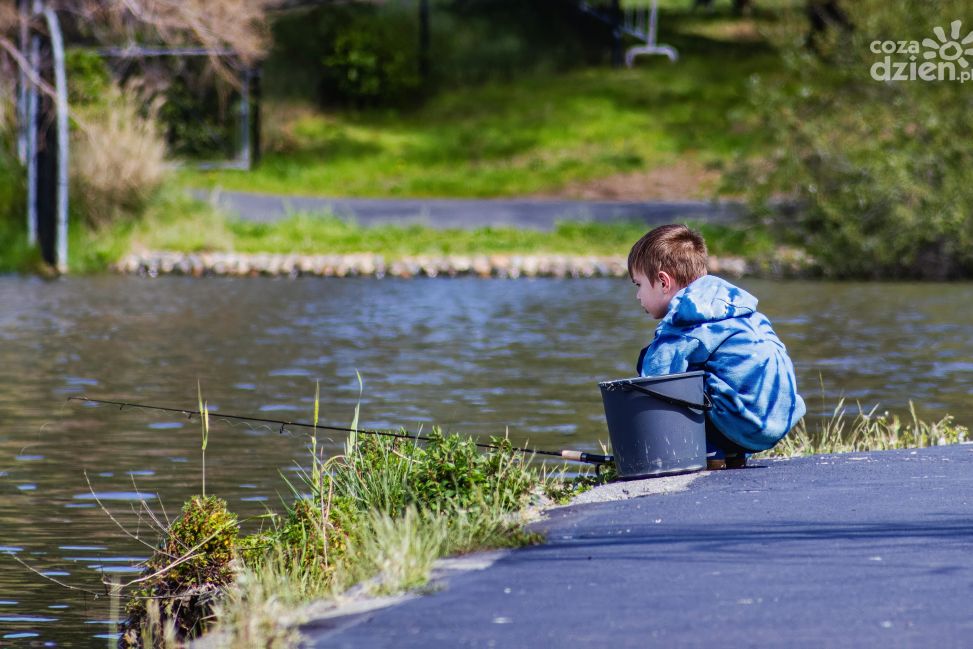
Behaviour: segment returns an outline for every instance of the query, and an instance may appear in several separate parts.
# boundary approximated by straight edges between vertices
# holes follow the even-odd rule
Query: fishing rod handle
[[[606,464],[614,462],[613,456],[596,454],[575,450],[561,450],[560,454],[562,458],[573,461],[583,462],[595,464]]]

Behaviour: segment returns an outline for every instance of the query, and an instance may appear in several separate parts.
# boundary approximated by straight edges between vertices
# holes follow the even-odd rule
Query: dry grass
[[[151,600],[146,603],[147,615],[141,629],[141,635],[143,646],[153,649],[180,649],[183,645],[178,641],[174,624],[162,616],[159,603],[155,600]]]
[[[853,416],[849,415],[843,398],[834,409],[830,418],[817,423],[809,430],[805,420],[801,421],[790,434],[775,447],[764,453],[769,456],[791,456],[913,448],[962,443],[970,440],[969,429],[956,423],[950,414],[933,423],[920,420],[911,401],[908,418],[887,412],[877,413],[878,405],[867,411],[858,403],[858,412]]]
[[[354,545],[349,550],[349,560],[345,568],[349,582],[366,582],[366,592],[377,595],[387,595],[422,586],[426,583],[434,562],[443,554],[449,533],[448,522],[445,518],[438,518],[435,513],[410,507],[400,516],[393,517],[383,512],[375,512],[365,523]]]
[[[322,586],[302,565],[283,553],[278,553],[256,568],[241,567],[234,582],[216,608],[215,615],[218,622],[205,646],[214,649],[233,649],[237,647],[261,647],[267,649],[283,649],[299,645],[300,635],[296,628],[303,620],[299,611],[307,602],[323,595]]]
[[[156,106],[149,106],[147,111],[137,91],[133,87],[124,88],[112,87],[102,102],[85,114],[85,129],[78,133],[72,157],[72,174],[73,194],[81,201],[88,222],[95,227],[107,225],[122,216],[139,213],[160,188],[168,176],[168,167],[165,159],[166,144],[156,124]]]

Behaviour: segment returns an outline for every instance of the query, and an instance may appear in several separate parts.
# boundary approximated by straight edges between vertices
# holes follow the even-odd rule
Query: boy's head
[[[707,252],[705,242],[700,234],[683,225],[671,224],[654,228],[633,245],[628,258],[628,268],[631,279],[638,287],[637,298],[645,311],[657,319],[663,317],[674,294],[697,279],[707,274]]]

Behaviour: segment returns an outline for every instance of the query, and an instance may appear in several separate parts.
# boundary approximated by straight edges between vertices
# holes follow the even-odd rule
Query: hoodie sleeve
[[[690,366],[705,361],[705,358],[696,358],[703,349],[699,340],[690,336],[686,336],[668,329],[659,329],[656,334],[651,344],[642,351],[638,372],[640,376],[655,376],[685,372],[689,370]]]

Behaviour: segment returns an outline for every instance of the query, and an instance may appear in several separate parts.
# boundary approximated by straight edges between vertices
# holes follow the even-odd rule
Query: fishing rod
[[[431,437],[421,435],[417,433],[384,431],[368,429],[359,429],[309,423],[300,421],[280,420],[222,413],[211,413],[215,417],[243,421],[279,425],[281,435],[285,432],[287,427],[296,427],[380,436],[423,441],[434,441]],[[523,453],[558,457],[562,459],[598,465],[607,464],[614,462],[613,456],[597,454],[576,450],[563,449],[559,451],[552,451],[529,448],[511,447],[511,451]],[[77,401],[94,404],[118,406],[120,411],[126,407],[148,410],[177,413],[183,415],[190,419],[194,416],[202,416],[201,411],[128,402],[94,399],[83,395],[68,397],[68,401]],[[479,448],[500,450],[502,447],[498,445],[473,441],[474,445]]]

